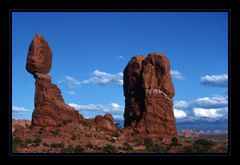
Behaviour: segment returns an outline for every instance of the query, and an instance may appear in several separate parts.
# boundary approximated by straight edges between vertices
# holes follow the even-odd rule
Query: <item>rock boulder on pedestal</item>
[[[34,106],[34,110],[32,116],[32,124],[35,126],[55,126],[63,124],[65,122],[79,122],[82,118],[78,111],[71,107],[65,104],[60,91],[56,85],[51,82],[51,77],[46,73],[49,73],[51,69],[52,59],[52,53],[50,48],[46,40],[38,33],[31,43],[29,47],[29,52],[28,52],[26,68],[29,73],[33,74],[35,81],[35,91]]]
[[[38,33],[30,44],[28,53],[27,57],[27,61],[26,68],[28,72],[32,74],[37,73],[42,73],[47,74],[49,73],[51,69],[52,59],[52,52],[47,42],[43,37],[42,35]]]

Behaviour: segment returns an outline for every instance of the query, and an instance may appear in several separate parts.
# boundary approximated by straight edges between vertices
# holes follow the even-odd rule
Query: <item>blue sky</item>
[[[227,95],[228,73],[228,16],[226,12],[13,12],[12,17],[12,102],[13,118],[20,119],[31,119],[32,112],[34,108],[34,79],[25,69],[27,54],[29,45],[37,32],[41,33],[49,43],[53,53],[53,59],[52,68],[50,73],[53,82],[61,89],[65,102],[76,108],[86,117],[93,117],[97,114],[112,113],[115,119],[123,118],[124,100],[122,85],[122,73],[124,68],[133,55],[146,55],[153,52],[162,52],[170,59],[172,78],[175,88],[174,107],[175,117],[179,120],[197,118],[203,118],[214,119],[227,118],[227,110],[228,101]]]

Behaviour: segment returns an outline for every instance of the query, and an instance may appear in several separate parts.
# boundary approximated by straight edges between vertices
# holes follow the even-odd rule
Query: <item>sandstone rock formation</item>
[[[37,73],[41,73],[48,74],[51,69],[52,59],[52,52],[46,40],[38,33],[31,43],[29,47],[29,49],[27,59],[27,63],[26,67],[27,71],[31,73],[32,74]]]
[[[61,92],[56,85],[52,84],[51,77],[47,73],[51,70],[52,56],[51,50],[46,40],[38,33],[31,43],[29,49],[27,60],[26,68],[29,73],[33,74],[35,81],[35,86],[34,111],[32,115],[32,124],[38,126],[56,126],[61,124],[66,121],[75,122],[79,122],[82,117],[77,110],[65,104],[63,99],[61,95]]]
[[[104,116],[98,115],[94,117],[96,118],[90,119],[85,119],[85,121],[90,125],[88,126],[93,127],[97,129],[98,130],[106,132],[106,133],[114,135],[115,134],[118,132],[118,129],[116,125],[114,124],[112,115],[110,114],[105,114]]]
[[[146,58],[143,56],[137,56],[132,58],[124,70],[124,84],[125,106],[124,119],[125,117],[124,126],[130,128],[135,132],[135,136],[141,136],[142,138],[149,137],[155,139],[159,139],[165,141],[169,141],[174,137],[178,138],[175,120],[172,107],[173,105],[172,97],[174,96],[174,88],[171,80],[170,71],[170,65],[168,60],[166,56],[158,53],[149,54]]]

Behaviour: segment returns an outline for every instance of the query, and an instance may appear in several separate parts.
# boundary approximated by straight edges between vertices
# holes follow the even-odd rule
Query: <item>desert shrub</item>
[[[82,121],[79,123],[85,126],[88,126],[88,123],[85,121]]]
[[[51,130],[50,133],[54,136],[58,136],[60,131],[59,129],[54,129],[56,130]]]
[[[65,125],[72,122],[72,120],[63,120],[63,125]]]
[[[103,152],[110,153],[116,153],[117,150],[116,147],[109,144],[107,145],[103,148]]]
[[[23,146],[24,144],[23,140],[18,137],[14,137],[12,140],[12,151],[13,153],[17,153],[18,152],[17,147],[18,146]]]
[[[41,127],[38,132],[38,134],[42,134],[44,130],[45,129]]]
[[[97,151],[101,151],[102,149],[102,148],[98,146],[94,146],[94,150]]]
[[[124,144],[122,145],[126,146],[130,146],[128,142],[124,142]]]
[[[197,140],[196,140],[193,145],[194,151],[197,152],[208,152],[213,145],[213,142],[210,140],[205,139],[201,138]]]
[[[129,153],[134,153],[135,151],[132,146],[124,146],[121,148]]]
[[[37,137],[33,142],[37,144],[41,143],[41,138],[39,137]]]
[[[32,140],[30,139],[26,139],[25,142],[27,144],[31,144],[32,142]]]
[[[152,140],[149,138],[145,138],[144,142],[145,148],[145,152],[157,153],[162,152],[166,152],[166,148],[158,144],[154,144]]]
[[[145,147],[152,147],[154,144],[151,138],[146,138],[145,137],[144,142]]]
[[[50,146],[53,148],[63,148],[64,146],[64,144],[62,143],[52,143]]]
[[[183,152],[189,152],[196,153],[209,152],[214,143],[210,140],[205,139],[201,138],[197,140],[192,144],[194,145],[190,146],[187,146],[183,148]]]
[[[48,144],[44,142],[43,145],[46,146],[50,146]]]
[[[17,137],[13,138],[12,144],[13,143],[17,145],[24,143],[23,142],[23,140],[18,137]]]
[[[86,147],[91,148],[95,147],[92,145],[94,144],[89,143],[86,145]]]
[[[66,148],[64,148],[60,151],[63,153],[83,153],[84,151],[84,149],[79,146],[75,147],[74,147],[71,145],[70,145]]]
[[[194,150],[193,146],[186,146],[183,148],[183,152],[190,153],[194,152]]]
[[[12,153],[18,153],[17,146],[17,145],[13,143],[12,146]]]
[[[33,125],[29,125],[28,129],[29,128],[31,131],[33,129]]]
[[[77,139],[76,135],[72,135],[71,140],[75,141]]]
[[[171,140],[171,143],[168,145],[173,146],[181,146],[181,144],[179,143],[177,138],[175,137],[174,136]]]

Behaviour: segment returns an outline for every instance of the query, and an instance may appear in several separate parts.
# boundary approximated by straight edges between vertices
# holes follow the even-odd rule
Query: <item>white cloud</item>
[[[61,81],[58,82],[61,83],[66,83],[68,87],[72,89],[77,87],[77,86],[81,84],[81,82],[72,77],[68,76],[65,76],[65,79]]]
[[[196,117],[200,117],[213,118],[219,118],[223,116],[223,115],[219,113],[220,109],[213,109],[197,108],[193,108],[193,112]]]
[[[25,113],[29,111],[30,111],[30,110],[23,107],[13,106],[12,108],[12,112],[15,113]]]
[[[228,75],[226,74],[223,74],[219,75],[208,75],[201,77],[201,84],[208,86],[217,87],[227,87],[228,85]]]
[[[105,86],[110,85],[114,85],[114,84],[122,86],[123,84],[123,73],[111,74],[106,72],[98,71],[100,70],[95,70],[93,73],[93,77],[92,77],[89,79],[81,81],[81,84],[87,84],[91,83],[103,85]]]
[[[109,113],[123,113],[124,109],[124,107],[119,105],[120,104],[115,103],[107,104],[108,105],[98,104],[92,104],[80,105],[73,103],[69,103],[68,105],[73,107],[81,112],[81,111],[85,111],[89,112],[93,111],[97,111]]]
[[[187,108],[189,105],[189,103],[185,101],[179,100],[181,101],[174,101],[174,107],[177,108]]]
[[[124,59],[124,57],[120,55],[119,57],[120,59]]]
[[[170,73],[173,78],[180,80],[184,80],[186,78],[184,77],[183,77],[181,73],[177,70],[171,70]]]
[[[174,109],[174,115],[176,119],[179,119],[187,117],[186,111],[185,113],[183,110]]]
[[[218,95],[216,95],[212,97],[207,97],[199,98],[194,101],[193,100],[193,104],[192,102],[193,106],[197,107],[206,108],[216,108],[227,107],[228,105],[228,101],[227,97],[222,96]]]

